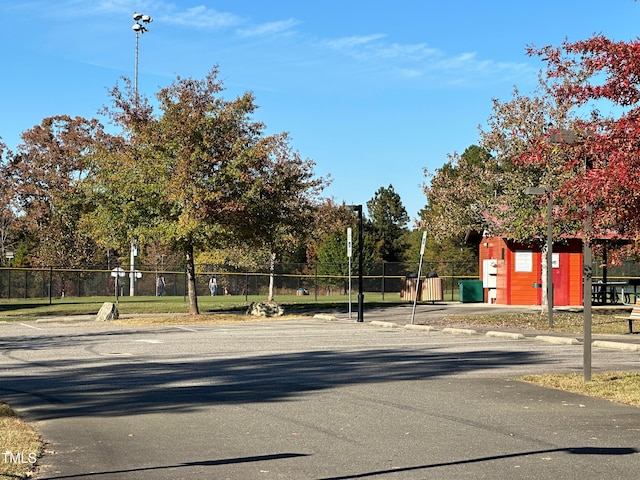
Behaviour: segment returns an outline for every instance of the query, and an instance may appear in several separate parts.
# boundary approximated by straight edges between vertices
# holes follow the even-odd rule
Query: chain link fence
[[[114,296],[118,286],[118,296],[129,296],[131,289],[131,274],[124,266],[122,278],[112,276],[113,270],[98,266],[74,269],[50,267],[36,268],[0,267],[0,299],[15,299]],[[292,295],[299,293],[313,297],[339,295],[346,295],[349,290],[349,270],[346,262],[342,264],[277,264],[274,271],[274,286],[276,295]],[[210,295],[209,278],[216,277],[217,295],[267,295],[269,286],[269,270],[245,270],[222,265],[196,265],[198,295]],[[392,298],[400,293],[408,277],[415,276],[419,265],[404,263],[373,263],[363,266],[363,287],[365,292],[381,294],[383,299],[388,295]],[[162,294],[166,296],[185,296],[187,292],[186,275],[183,266],[167,266],[162,270],[154,266],[138,265],[134,281],[134,293],[139,296],[158,296],[158,278],[163,277],[164,283]],[[447,261],[423,263],[423,275],[434,273],[443,280],[445,299],[453,300],[458,297],[458,281],[478,278],[478,264]],[[603,270],[601,259],[594,259],[594,280],[602,279],[630,281],[636,285],[640,280],[640,264],[631,261]],[[351,292],[356,291],[358,284],[357,265],[351,265]]]
[[[113,269],[91,267],[74,269],[50,267],[46,268],[0,268],[0,299],[13,299],[112,296],[124,296],[130,295],[132,278],[131,273],[123,265],[120,278]],[[302,294],[314,297],[332,295],[346,295],[349,289],[349,278],[348,263],[342,264],[277,264],[274,271],[274,286],[276,295],[289,295]],[[245,270],[222,265],[196,265],[198,295],[210,295],[209,280],[215,277],[217,285],[216,295],[268,295],[270,272],[266,270]],[[133,277],[135,295],[140,296],[184,296],[187,292],[187,281],[184,268],[167,266],[162,270],[138,264]],[[419,266],[403,263],[374,263],[363,267],[363,291],[388,295],[399,295],[406,279],[417,273]],[[444,289],[452,298],[458,287],[458,280],[469,278],[478,278],[478,264],[472,263],[441,262],[424,262],[423,273],[434,273],[443,279]],[[352,292],[357,290],[358,281],[357,266],[352,266],[351,280]],[[158,289],[159,277],[163,280],[162,293]]]

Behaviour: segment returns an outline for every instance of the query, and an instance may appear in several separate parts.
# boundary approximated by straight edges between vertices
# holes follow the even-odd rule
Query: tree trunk
[[[199,313],[196,284],[196,277],[195,273],[194,256],[193,245],[188,245],[185,249],[187,284],[189,303],[189,314],[196,315],[200,314]]]
[[[270,262],[270,271],[269,284],[268,301],[273,303],[274,299],[274,273],[275,267],[276,253],[272,253],[271,255]]]

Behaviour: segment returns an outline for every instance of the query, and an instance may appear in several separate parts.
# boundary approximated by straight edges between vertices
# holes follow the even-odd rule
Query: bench
[[[629,333],[633,335],[633,320],[640,320],[640,299],[637,299],[635,304],[632,310],[628,316],[615,316],[615,318],[625,319],[628,321],[629,329]]]

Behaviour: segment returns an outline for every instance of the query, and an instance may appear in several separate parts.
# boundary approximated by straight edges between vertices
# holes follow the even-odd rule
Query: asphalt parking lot
[[[393,479],[508,478],[573,479],[614,477],[621,479],[636,478],[640,447],[638,409],[518,382],[517,377],[527,373],[582,371],[582,345],[544,343],[529,336],[521,340],[475,335],[459,335],[376,325],[380,320],[400,324],[406,309],[394,314],[370,311],[362,324],[341,314],[330,320],[322,318],[222,325],[189,325],[154,327],[127,327],[95,322],[12,323],[0,326],[2,365],[0,396],[32,422],[48,442],[48,452],[41,460],[38,478],[155,479],[326,479],[389,478]],[[593,348],[593,370],[638,369],[640,352]],[[419,315],[436,315],[435,310],[422,309]]]

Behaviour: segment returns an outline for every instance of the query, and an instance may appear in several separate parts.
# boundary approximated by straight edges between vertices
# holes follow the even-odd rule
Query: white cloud
[[[361,36],[353,36],[336,39],[325,42],[327,46],[334,49],[343,51],[352,52],[355,48],[370,44],[385,37],[385,35],[381,34],[371,34],[373,35]]]
[[[167,4],[160,10],[160,14],[156,16],[165,23],[198,28],[218,29],[223,28],[233,27],[243,23],[245,21],[240,17],[231,13],[222,12],[202,6],[198,6],[185,9],[180,9],[172,4]]]
[[[375,63],[379,68],[393,72],[396,76],[407,79],[412,79],[429,75],[430,78],[438,78],[442,84],[472,84],[484,79],[490,79],[495,80],[499,74],[500,80],[512,80],[527,76],[536,75],[531,67],[523,63],[512,63],[496,62],[490,59],[479,59],[477,52],[466,52],[454,55],[450,55],[438,48],[429,47],[426,43],[405,44],[388,42],[385,34],[372,34],[368,35],[343,37],[322,42],[326,47],[354,58],[364,64]]]
[[[37,0],[28,0],[18,5],[26,10],[37,10],[40,14],[51,17],[84,18],[106,15],[116,15],[131,16],[135,10],[149,15],[156,21],[160,21],[164,23],[204,29],[214,29],[236,27],[246,22],[243,18],[232,13],[222,12],[202,5],[186,8],[170,2],[154,0],[91,0],[56,0],[56,2]]]
[[[287,32],[300,23],[295,19],[286,19],[288,20],[277,21],[265,23],[241,29],[237,31],[242,36],[249,37],[254,36],[273,35]]]
[[[416,69],[398,68],[396,68],[395,71],[397,75],[403,78],[411,79],[413,78],[422,77],[424,73],[420,70]]]

